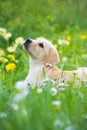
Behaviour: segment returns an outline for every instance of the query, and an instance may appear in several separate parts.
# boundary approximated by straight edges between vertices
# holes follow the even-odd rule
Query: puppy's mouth
[[[27,52],[29,52],[29,46],[27,46],[23,45],[24,50]]]

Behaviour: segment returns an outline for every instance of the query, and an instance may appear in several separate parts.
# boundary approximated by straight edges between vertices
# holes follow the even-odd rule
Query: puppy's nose
[[[33,42],[30,40],[32,39],[28,39],[24,42],[29,43]]]
[[[24,43],[24,46],[26,47],[30,46],[28,45],[32,43],[31,39],[27,39]]]

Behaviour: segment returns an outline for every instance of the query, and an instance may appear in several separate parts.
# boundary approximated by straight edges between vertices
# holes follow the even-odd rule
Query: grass
[[[19,91],[15,89],[15,84],[17,81],[24,80],[27,74],[29,66],[28,54],[24,52],[21,41],[17,44],[15,40],[17,40],[19,36],[25,39],[28,37],[34,38],[42,36],[45,37],[52,42],[57,49],[59,53],[60,57],[60,62],[57,66],[64,70],[76,69],[81,66],[87,66],[86,60],[87,58],[87,33],[86,24],[87,26],[86,18],[87,20],[86,7],[85,9],[87,3],[86,0],[80,1],[79,2],[70,0],[66,1],[54,0],[43,1],[37,0],[39,1],[32,0],[32,2],[28,0],[24,1],[24,0],[15,1],[11,0],[6,0],[4,1],[0,0],[1,15],[0,16],[0,26],[6,28],[7,32],[2,36],[0,32],[0,130],[20,130],[18,129],[25,130],[59,130],[86,130],[87,128],[87,82],[80,82],[78,83],[77,79],[72,79],[69,83],[64,83],[64,87],[60,84],[56,83],[55,84],[51,81],[47,81],[43,84],[42,88],[38,89],[38,87],[29,90],[29,94],[24,98],[18,102],[13,101],[15,95],[19,94]],[[59,45],[58,42],[59,39],[69,40],[69,45]],[[6,66],[10,63],[16,64],[16,68],[13,67],[12,71],[6,69]],[[13,49],[8,50],[6,49],[12,45],[14,50],[14,45],[18,45],[14,52],[9,52]],[[11,31],[12,36],[6,40],[6,34]],[[9,54],[13,55],[9,58]],[[70,36],[71,40],[68,39]],[[14,56],[14,58],[11,57]]]

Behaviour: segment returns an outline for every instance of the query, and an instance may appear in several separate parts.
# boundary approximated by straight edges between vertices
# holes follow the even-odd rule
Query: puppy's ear
[[[56,49],[54,48],[50,48],[49,53],[47,57],[46,63],[55,64],[59,63],[60,61],[58,53]]]

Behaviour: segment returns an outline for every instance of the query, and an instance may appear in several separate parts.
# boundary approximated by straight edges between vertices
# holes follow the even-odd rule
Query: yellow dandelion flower
[[[6,56],[9,57],[7,58],[14,60],[15,58],[15,56],[11,54],[10,54]]]
[[[5,67],[5,68],[7,71],[11,71],[15,70],[16,66],[16,64],[12,63],[8,63]]]
[[[57,100],[56,100],[52,102],[53,107],[54,105],[54,110],[56,111],[60,110],[61,106],[61,101]]]
[[[54,109],[54,111],[59,111],[61,108],[61,106],[55,106]]]
[[[80,39],[84,39],[82,40],[87,39],[87,36],[86,35],[82,35],[81,34]]]
[[[71,41],[71,36],[67,36],[66,39],[67,41]]]

